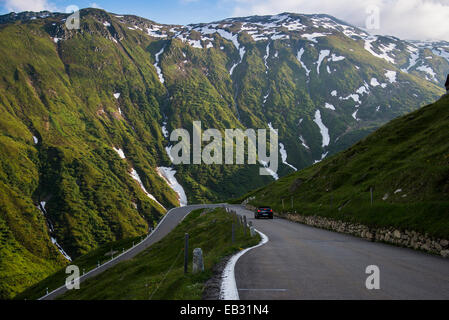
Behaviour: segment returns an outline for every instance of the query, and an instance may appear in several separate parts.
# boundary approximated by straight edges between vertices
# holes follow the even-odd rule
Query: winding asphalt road
[[[242,215],[246,215],[248,221],[252,221],[253,225],[270,239],[267,244],[251,250],[239,258],[235,266],[235,277],[240,300],[277,299],[449,299],[449,260],[408,249],[369,241],[355,237],[315,228],[281,219],[267,220],[255,220],[252,211],[245,210],[242,206],[227,205]],[[189,213],[194,209],[219,207],[223,204],[213,205],[193,205],[170,210],[152,233],[141,242],[118,257],[87,273],[81,277],[80,282],[93,277],[122,261],[130,259],[167,235]],[[368,276],[365,272],[368,265],[377,265],[380,270],[380,290],[368,290],[364,284]],[[40,299],[51,301],[68,290],[63,286]]]
[[[370,241],[348,235],[315,228],[281,219],[267,220],[256,220],[253,213],[240,206],[230,206],[241,215],[246,215],[248,221],[252,221],[254,226],[270,239],[267,243],[244,254],[237,262],[235,268],[235,277],[240,299],[244,300],[273,299],[439,299],[449,299],[449,259],[438,257],[408,249]],[[380,271],[380,290],[368,290],[365,285],[368,275],[365,271],[368,265],[377,265]]]
[[[141,242],[124,253],[95,269],[80,277],[80,282],[97,275],[114,266],[120,262],[131,259],[132,258],[153,244],[159,241],[178,225],[191,211],[201,208],[208,208],[223,207],[223,204],[208,204],[204,205],[193,205],[171,209],[167,213],[153,232],[149,235]],[[66,286],[61,286],[61,287],[40,298],[39,300],[52,300],[67,291]]]

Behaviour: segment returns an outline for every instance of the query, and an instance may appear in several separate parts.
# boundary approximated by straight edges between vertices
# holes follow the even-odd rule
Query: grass
[[[70,263],[71,265],[75,265],[79,267],[81,274],[83,271],[87,272],[97,267],[98,263],[102,264],[110,260],[110,256],[111,250],[114,254],[116,256],[129,248],[141,241],[142,237],[134,237],[132,238],[128,238],[106,244],[90,252],[79,257]],[[25,299],[30,300],[37,299],[45,295],[48,287],[48,293],[65,284],[65,280],[67,276],[65,272],[66,267],[64,267],[48,277],[37,283],[15,297],[16,300],[20,300]]]
[[[239,251],[243,248],[255,245],[261,240],[259,236],[252,237],[240,227],[236,229],[235,244],[231,239],[231,233],[234,216],[220,208],[209,212],[202,209],[193,211],[188,217],[163,239],[132,259],[121,263],[106,271],[94,278],[89,279],[82,283],[80,290],[72,290],[59,298],[64,299],[100,300],[107,299],[154,299],[185,299],[192,300],[201,299],[205,281],[211,277],[213,266],[224,257]],[[194,248],[201,248],[203,252],[205,272],[192,274],[192,252]],[[185,232],[189,234],[189,252],[188,273],[184,274],[183,266]]]

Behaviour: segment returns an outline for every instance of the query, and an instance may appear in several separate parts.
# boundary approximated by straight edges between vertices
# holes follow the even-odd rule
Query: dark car
[[[273,211],[270,207],[264,206],[262,207],[258,207],[255,211],[255,219],[258,219],[263,217],[271,219],[273,219]]]

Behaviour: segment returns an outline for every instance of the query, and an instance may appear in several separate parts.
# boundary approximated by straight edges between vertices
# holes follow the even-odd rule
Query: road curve
[[[256,220],[253,213],[240,206],[230,206],[241,215],[246,215],[248,221],[251,221],[256,228],[268,236],[269,242],[262,246],[248,252],[237,261],[235,268],[235,278],[240,299],[245,300],[274,299],[402,299],[449,299],[449,260],[409,249],[370,241],[352,236],[315,228],[281,219],[267,220]],[[368,276],[365,272],[368,265],[377,265],[380,271],[380,289],[368,290],[365,285]]]
[[[209,208],[222,207],[224,204],[205,204],[203,205],[191,205],[182,207],[174,208],[168,211],[153,232],[149,235],[140,243],[126,251],[122,254],[80,277],[80,282],[97,275],[123,261],[131,259],[138,254],[163,238],[172,230],[193,210],[201,208]],[[42,297],[38,300],[52,300],[69,290],[64,285]]]

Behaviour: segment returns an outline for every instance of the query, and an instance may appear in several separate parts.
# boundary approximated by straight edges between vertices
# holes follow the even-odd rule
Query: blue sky
[[[124,14],[133,14],[153,20],[162,23],[185,24],[203,22],[207,22],[224,19],[233,15],[234,7],[229,5],[235,1],[219,0],[168,0],[162,1],[146,0],[110,0],[106,1],[100,0],[91,1],[75,0],[49,0],[45,1],[41,0],[0,0],[0,14],[4,14],[9,13],[11,9],[16,12],[22,11],[26,9],[48,8],[52,11],[60,11],[64,12],[66,7],[70,5],[75,5],[80,8],[93,7],[99,6],[109,12]]]
[[[68,5],[75,5],[80,8],[93,7],[100,7],[110,12],[121,14],[133,14],[153,20],[160,23],[175,24],[184,24],[215,21],[230,17],[240,16],[277,14],[284,12],[307,13],[326,13],[357,26],[364,27],[371,9],[374,5],[380,15],[379,29],[370,32],[377,34],[393,35],[403,39],[430,40],[449,40],[449,0],[306,0],[164,0],[160,1],[150,0],[27,0],[0,0],[0,14],[5,14],[11,11],[39,11],[46,8],[52,11],[64,11]]]

